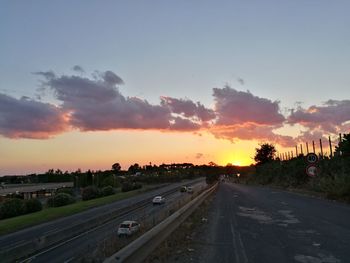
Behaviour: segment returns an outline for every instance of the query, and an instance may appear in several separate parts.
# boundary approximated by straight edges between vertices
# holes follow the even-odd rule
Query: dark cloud
[[[172,118],[170,129],[172,130],[181,131],[193,131],[198,130],[201,128],[200,124],[194,122],[188,119],[184,119],[179,117],[174,117],[176,118]]]
[[[80,66],[79,65],[75,65],[74,67],[73,65],[73,69],[72,67],[73,71],[75,71],[79,73],[85,73],[84,69]]]
[[[266,141],[286,146],[294,146],[295,142],[315,136],[319,136],[325,132],[329,133],[348,132],[350,125],[350,100],[330,100],[321,106],[314,106],[304,109],[299,105],[297,109],[292,111],[287,120],[280,112],[279,102],[256,96],[249,92],[238,91],[227,86],[213,89],[214,105],[213,109],[206,108],[203,104],[187,99],[180,99],[164,96],[160,98],[160,104],[154,105],[143,99],[135,97],[126,97],[120,92],[118,86],[124,83],[122,79],[112,71],[101,72],[97,71],[90,77],[79,75],[59,75],[51,71],[43,71],[35,73],[44,79],[39,90],[43,95],[47,92],[51,92],[58,101],[58,106],[33,100],[27,97],[16,99],[0,93],[0,134],[7,137],[16,138],[46,138],[69,129],[77,129],[85,131],[128,129],[196,132],[201,135],[201,131],[209,131],[217,137],[233,141],[238,139]],[[300,124],[308,129],[295,138],[278,134],[274,131],[281,127],[286,123],[292,124]],[[83,73],[82,67],[74,65],[73,70],[79,73]],[[242,86],[245,81],[241,80]]]
[[[347,128],[348,126],[347,124],[350,120],[350,100],[329,100],[322,106],[312,106],[306,109],[299,107],[295,110],[293,110],[287,120],[288,124],[299,124],[310,129],[310,131],[319,130],[325,133],[331,133],[348,132]]]
[[[121,78],[111,71],[107,71],[103,73],[102,72],[102,77],[106,83],[111,84],[109,85],[113,85],[120,84],[118,85],[124,84],[124,82]]]
[[[32,100],[27,97],[23,97],[20,99],[16,99],[0,93],[0,134],[6,137],[13,138],[26,138],[45,139],[62,132],[67,129],[67,124],[64,113],[61,109],[49,104]]]
[[[182,115],[185,117],[190,118],[194,117],[201,121],[207,121],[211,120],[215,118],[215,113],[213,110],[205,108],[200,102],[194,103],[193,101],[186,99],[187,100],[182,99],[178,99],[165,96],[161,97],[161,105],[168,107],[171,111],[173,113]]]
[[[116,85],[124,83],[116,74],[110,71],[107,71],[103,73],[95,74],[95,78],[90,79],[85,77],[63,75],[48,79],[47,74],[42,74],[46,79],[46,87],[53,91],[56,97],[61,103],[61,108],[69,113],[69,122],[71,126],[83,130],[102,130],[125,129],[151,129],[187,131],[192,130],[198,130],[201,126],[190,119],[173,116],[173,113],[169,107],[164,105],[153,105],[142,99],[134,97],[125,97],[119,91]],[[198,104],[198,113],[201,117],[205,118],[205,108]]]
[[[294,142],[293,137],[280,135],[273,131],[281,127],[282,127],[285,120],[284,116],[280,113],[279,102],[266,99],[255,96],[248,91],[246,92],[238,91],[227,86],[221,89],[217,88],[212,89],[215,102],[215,112],[217,116],[217,122],[209,129],[216,137],[234,141],[238,139],[243,140],[252,140],[267,141],[275,143],[285,146],[292,146]]]
[[[279,102],[266,99],[255,96],[249,92],[238,91],[227,86],[223,89],[215,88],[213,90],[213,94],[215,102],[215,108],[218,120],[216,124],[223,125],[227,125],[240,124],[249,122],[258,124],[269,125],[279,125],[283,123],[285,119],[283,115],[279,111]]]

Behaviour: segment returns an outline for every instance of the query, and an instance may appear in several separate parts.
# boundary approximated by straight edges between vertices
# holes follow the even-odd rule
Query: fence
[[[307,142],[302,143],[298,145],[295,145],[295,149],[288,151],[280,153],[277,153],[277,158],[279,158],[279,160],[284,161],[290,160],[299,156],[304,156],[304,153],[308,154],[309,153],[313,153],[318,154],[319,158],[330,157],[328,158],[333,158],[335,154],[333,150],[333,148],[332,141],[330,136],[328,136],[328,145],[325,149],[323,142],[321,138],[317,141],[312,140],[312,143],[309,148],[309,143]],[[339,134],[339,142],[343,141],[342,140],[342,136],[343,135]],[[316,147],[318,143],[318,150]],[[305,146],[305,148],[302,147]]]

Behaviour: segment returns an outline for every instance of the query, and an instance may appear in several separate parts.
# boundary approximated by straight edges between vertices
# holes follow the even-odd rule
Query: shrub
[[[12,199],[7,199],[1,204],[0,211],[0,218],[2,219],[16,216],[21,215],[25,213],[24,201],[22,199],[14,198],[10,198]]]
[[[49,198],[47,202],[48,206],[53,207],[58,207],[67,205],[75,202],[74,198],[70,195],[65,193],[59,193],[54,196],[50,198]]]
[[[125,182],[122,185],[122,187],[121,191],[124,192],[131,191],[133,190],[142,188],[142,184],[138,183]]]
[[[24,203],[25,209],[25,213],[30,213],[42,210],[42,206],[41,202],[37,199],[28,199],[30,200],[25,200]]]
[[[68,187],[66,187],[58,189],[56,193],[64,193],[68,194],[72,196],[74,196],[74,194],[73,189]]]
[[[107,186],[103,188],[102,189],[102,195],[104,196],[113,195],[115,192],[112,186]]]
[[[82,200],[88,200],[97,198],[101,196],[101,194],[98,188],[94,186],[86,186],[82,191]]]

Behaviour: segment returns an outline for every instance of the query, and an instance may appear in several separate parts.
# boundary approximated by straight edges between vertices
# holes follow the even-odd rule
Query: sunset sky
[[[255,149],[262,142],[274,143],[279,152],[292,151],[297,144],[331,136],[335,143],[338,133],[350,133],[350,0],[242,1],[166,1],[13,1],[0,1],[0,175],[37,173],[44,172],[51,168],[72,171],[77,169],[108,170],[114,162],[119,162],[125,170],[132,164],[154,164],[188,162],[207,165],[210,161],[220,164],[248,165],[252,163]]]

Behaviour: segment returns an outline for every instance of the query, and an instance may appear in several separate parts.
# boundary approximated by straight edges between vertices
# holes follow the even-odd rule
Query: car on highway
[[[140,229],[140,225],[137,221],[133,221],[129,220],[128,221],[124,221],[119,225],[118,230],[117,232],[118,236],[130,236],[135,233],[139,231]]]
[[[187,188],[187,192],[189,193],[193,193],[193,187],[189,186]]]
[[[180,188],[180,192],[187,192],[187,186],[183,186]]]
[[[154,205],[159,204],[163,204],[165,202],[165,198],[161,196],[155,196],[152,201],[152,202]]]

